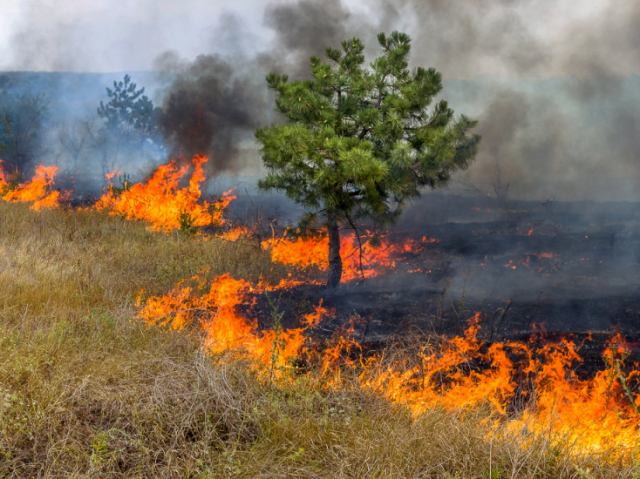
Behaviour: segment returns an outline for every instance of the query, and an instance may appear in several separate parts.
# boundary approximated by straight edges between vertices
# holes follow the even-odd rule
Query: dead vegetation
[[[241,359],[203,355],[197,336],[144,326],[135,321],[135,296],[143,289],[149,294],[162,294],[181,280],[208,268],[212,275],[230,272],[235,276],[256,279],[261,275],[275,280],[287,273],[251,242],[230,242],[148,232],[143,225],[93,212],[63,210],[34,212],[27,205],[0,203],[0,477],[265,477],[408,478],[582,478],[639,477],[633,453],[617,460],[611,451],[576,454],[571,444],[558,437],[493,426],[483,408],[457,412],[430,410],[416,419],[406,409],[362,391],[354,382],[343,377],[345,386],[336,391],[308,387],[303,376],[285,386],[260,382]]]

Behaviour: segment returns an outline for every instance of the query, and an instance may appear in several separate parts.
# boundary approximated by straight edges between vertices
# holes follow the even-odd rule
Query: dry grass
[[[278,276],[284,272],[271,264],[268,257],[252,244],[237,244],[150,233],[142,225],[90,212],[64,211],[32,212],[25,205],[0,203],[0,477],[189,477],[482,478],[586,478],[639,477],[633,461],[613,462],[605,453],[580,456],[570,454],[572,446],[542,435],[534,442],[526,431],[490,430],[485,410],[449,413],[434,409],[416,420],[403,408],[365,393],[352,383],[340,391],[311,390],[303,377],[286,386],[260,384],[247,365],[236,359],[207,357],[200,352],[197,338],[143,326],[130,319],[135,315],[134,297],[142,289],[151,294],[163,293],[178,281],[208,267],[212,275],[227,272],[239,277]]]

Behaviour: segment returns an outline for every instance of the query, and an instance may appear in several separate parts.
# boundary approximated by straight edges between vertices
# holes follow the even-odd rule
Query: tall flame
[[[202,165],[209,160],[207,156],[197,155],[191,160],[194,168],[188,187],[179,188],[179,182],[187,173],[190,167],[186,163],[179,167],[177,161],[172,159],[169,163],[160,166],[146,183],[136,183],[118,191],[112,185],[96,205],[96,209],[109,211],[115,215],[122,215],[130,219],[139,219],[149,222],[151,230],[160,231],[169,231],[180,227],[181,219],[188,221],[190,225],[197,227],[211,225],[219,226],[223,223],[222,216],[224,210],[235,197],[227,191],[219,202],[199,202],[201,195],[200,185],[205,179]]]
[[[34,176],[31,181],[21,183],[15,188],[9,188],[8,177],[2,169],[0,159],[0,191],[4,200],[14,202],[33,202],[31,209],[38,210],[42,208],[53,208],[60,207],[61,193],[53,189],[54,178],[58,170],[57,166],[51,166],[37,165]]]

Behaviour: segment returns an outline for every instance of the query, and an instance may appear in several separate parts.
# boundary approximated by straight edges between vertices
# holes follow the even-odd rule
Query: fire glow
[[[299,280],[283,280],[279,285],[257,284],[223,275],[209,281],[200,275],[178,285],[166,294],[139,300],[139,318],[149,325],[164,326],[179,330],[195,324],[204,334],[202,347],[212,355],[229,354],[247,359],[264,380],[295,381],[302,378],[313,387],[345,388],[344,370],[352,371],[361,387],[405,406],[417,416],[434,407],[449,410],[488,409],[496,426],[507,423],[510,432],[531,441],[542,434],[553,434],[558,440],[571,441],[584,451],[613,447],[625,454],[640,445],[637,433],[640,421],[637,408],[638,394],[632,391],[640,379],[639,366],[625,364],[631,345],[620,335],[613,337],[603,353],[605,368],[589,379],[578,378],[572,367],[581,361],[579,347],[569,340],[535,343],[509,342],[485,344],[478,339],[480,313],[471,316],[464,337],[428,339],[420,350],[391,360],[382,352],[360,353],[365,348],[354,339],[355,318],[320,347],[313,340],[313,330],[333,313],[320,303],[296,318],[300,327],[286,329],[275,323],[271,329],[259,330],[255,311],[257,294],[277,295],[278,291],[301,284]],[[153,231],[169,232],[178,228],[186,214],[192,226],[224,225],[223,212],[234,197],[228,192],[217,202],[202,201],[201,185],[205,179],[203,167],[207,157],[195,156],[190,165],[173,161],[159,167],[148,181],[119,189],[111,186],[93,208],[131,219],[144,220]],[[344,271],[342,282],[374,277],[392,271],[435,240],[424,236],[420,239],[403,238],[388,234],[381,236],[379,246],[374,246],[369,232],[359,238],[353,233],[343,233],[341,243]],[[293,269],[327,271],[328,239],[277,237],[261,243],[272,259]],[[0,190],[3,200],[33,202],[32,209],[59,207],[64,196],[52,188],[57,167],[39,165],[31,181],[11,186],[9,176],[0,168]],[[556,255],[549,253],[532,253],[517,262],[524,266],[547,270],[555,267]],[[245,233],[237,228],[221,234],[226,239],[238,239]],[[192,169],[188,186],[178,186]],[[504,266],[515,269],[515,260]],[[525,235],[536,234],[531,229]]]
[[[200,184],[205,180],[203,165],[209,158],[204,155],[196,155],[192,161],[194,170],[191,176],[188,187],[179,188],[178,184],[191,168],[187,163],[178,167],[178,162],[174,160],[158,168],[147,182],[133,184],[119,191],[112,184],[94,207],[100,210],[108,210],[110,214],[124,216],[128,219],[137,219],[147,221],[153,231],[170,231],[179,227],[181,219],[188,215],[188,220],[193,227],[212,225],[219,226],[223,223],[222,212],[235,197],[228,192],[224,193],[221,200],[214,203],[200,202],[201,196]],[[108,175],[110,182],[114,176],[113,172]]]
[[[0,159],[0,195],[5,201],[12,202],[33,202],[31,209],[38,211],[43,208],[55,208],[60,206],[60,201],[64,196],[60,192],[53,189],[54,178],[58,170],[58,166],[48,166],[40,165],[36,167],[34,176],[32,180],[15,185],[15,187],[10,187],[8,175],[2,169],[2,162]]]
[[[212,354],[229,354],[249,360],[259,375],[270,380],[289,381],[303,380],[315,387],[338,389],[346,385],[342,379],[345,369],[355,373],[361,387],[407,407],[417,416],[435,407],[450,411],[489,408],[489,418],[497,426],[507,421],[509,431],[535,439],[538,435],[553,434],[555,439],[572,441],[582,452],[615,446],[622,454],[638,445],[637,429],[640,423],[636,405],[639,397],[629,389],[640,377],[637,364],[631,370],[624,364],[631,347],[620,334],[612,338],[602,356],[607,367],[590,379],[578,379],[572,367],[581,361],[577,347],[572,341],[545,342],[540,346],[533,343],[507,342],[487,345],[478,339],[480,312],[470,318],[464,337],[428,341],[419,351],[388,361],[384,352],[363,355],[361,345],[354,340],[353,325],[335,333],[324,350],[312,344],[310,333],[323,318],[332,314],[320,304],[298,319],[300,327],[284,330],[280,327],[259,331],[255,317],[242,311],[254,311],[256,295],[265,292],[274,295],[289,283],[272,287],[262,284],[255,285],[223,275],[208,284],[200,277],[192,278],[198,287],[181,285],[164,296],[152,297],[142,304],[139,315],[148,325],[162,325],[181,330],[191,323],[199,324],[204,334],[203,347]],[[299,367],[301,359],[317,368]],[[207,291],[201,295],[195,294],[199,290]]]

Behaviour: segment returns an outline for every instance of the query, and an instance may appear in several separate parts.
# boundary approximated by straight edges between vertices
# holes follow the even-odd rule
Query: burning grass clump
[[[229,202],[236,198],[227,192],[216,202],[201,201],[201,184],[205,179],[203,164],[208,161],[208,156],[196,155],[192,160],[193,172],[190,178],[188,187],[179,188],[179,184],[191,166],[184,162],[180,166],[175,159],[157,168],[152,177],[143,183],[130,183],[126,176],[120,188],[111,184],[94,207],[100,210],[107,210],[110,214],[123,216],[129,219],[138,219],[148,222],[152,230],[169,232],[178,229],[186,233],[193,233],[200,227],[221,227],[224,222],[222,215]],[[107,180],[111,181],[115,173],[110,173]]]
[[[53,183],[58,167],[40,165],[36,167],[34,176],[31,181],[21,182],[21,178],[18,172],[10,174],[5,173],[2,167],[2,160],[0,160],[0,198],[5,201],[14,202],[31,202],[31,208],[37,211],[43,208],[55,208],[60,206],[60,201],[66,197],[66,193],[62,193],[54,189]]]
[[[299,364],[287,363],[286,380],[260,373],[250,355],[229,347],[203,353],[203,330],[178,331],[167,327],[149,327],[134,318],[140,311],[135,302],[142,289],[147,298],[164,296],[177,283],[206,269],[209,280],[227,273],[252,284],[280,284],[288,272],[254,243],[151,232],[143,225],[99,212],[58,209],[35,212],[26,204],[0,202],[0,476],[5,477],[417,477],[444,478],[569,477],[598,478],[637,476],[635,451],[621,456],[615,449],[577,450],[574,437],[536,430],[534,419],[524,417],[517,429],[508,420],[496,420],[490,405],[453,409],[435,405],[418,414],[363,386],[357,368],[344,365],[346,358],[337,353],[329,370],[311,360],[304,375]],[[270,345],[277,345],[284,338],[272,327]],[[264,367],[281,368],[284,364],[272,363],[269,355]]]

